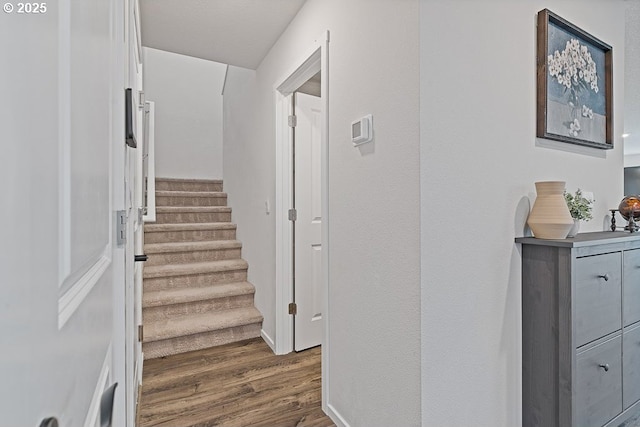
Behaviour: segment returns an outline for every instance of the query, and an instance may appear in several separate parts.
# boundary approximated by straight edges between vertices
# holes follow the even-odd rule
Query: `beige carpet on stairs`
[[[143,275],[142,313],[144,329],[143,350],[145,359],[156,358],[243,340],[260,336],[262,316],[254,306],[254,286],[247,281],[248,263],[241,258],[241,242],[236,240],[236,225],[231,222],[231,209],[225,205],[227,197],[222,188],[222,181],[157,178],[156,183],[156,223],[145,223],[145,252],[148,256]]]

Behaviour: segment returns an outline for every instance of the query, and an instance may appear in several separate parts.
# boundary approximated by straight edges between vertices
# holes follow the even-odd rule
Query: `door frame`
[[[322,75],[321,94],[322,114],[321,121],[321,193],[323,222],[321,242],[323,248],[322,263],[324,300],[323,315],[324,330],[322,344],[322,378],[323,402],[326,402],[328,361],[329,315],[328,305],[329,283],[329,237],[328,168],[328,121],[329,93],[328,56],[329,31],[325,31],[313,43],[299,61],[293,63],[290,70],[274,87],[276,111],[276,263],[276,332],[274,346],[275,354],[286,354],[293,351],[293,317],[288,314],[288,304],[293,301],[292,252],[293,241],[292,224],[288,218],[288,211],[292,206],[293,195],[292,190],[292,153],[293,133],[288,124],[288,117],[291,113],[292,104],[291,99],[293,92],[320,70]]]

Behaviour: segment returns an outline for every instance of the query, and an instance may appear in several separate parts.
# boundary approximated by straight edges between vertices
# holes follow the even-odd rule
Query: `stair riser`
[[[261,329],[261,323],[240,326],[209,332],[174,338],[165,340],[143,343],[143,350],[145,360],[207,348],[247,339],[259,337]]]
[[[148,266],[191,263],[222,260],[239,259],[241,256],[241,248],[235,248],[233,249],[226,249],[210,250],[168,253],[152,253],[148,254],[148,261],[144,264]]]
[[[146,232],[145,233],[145,243],[159,243],[182,242],[196,242],[216,240],[236,240],[236,229],[217,229],[215,230],[203,230],[181,231]]]
[[[143,291],[150,291],[172,289],[178,288],[199,287],[208,286],[217,283],[222,283],[241,282],[247,280],[247,271],[246,270],[238,270],[217,272],[185,276],[164,277],[152,278],[145,278],[143,281]]]
[[[170,181],[166,181],[156,180],[156,191],[210,191],[219,192],[223,191],[223,187],[222,183],[202,182],[190,182]]]
[[[226,206],[227,200],[227,196],[211,197],[192,197],[188,196],[184,197],[178,196],[156,196],[156,206],[173,206],[177,207],[196,206]]]
[[[220,298],[209,300],[198,301],[154,307],[143,308],[142,313],[143,323],[159,320],[165,320],[169,318],[183,316],[183,315],[200,314],[228,309],[247,307],[253,306],[253,294],[235,296]]]
[[[231,222],[231,212],[206,212],[204,213],[156,213],[156,223],[160,224],[173,223],[201,223],[224,222]]]

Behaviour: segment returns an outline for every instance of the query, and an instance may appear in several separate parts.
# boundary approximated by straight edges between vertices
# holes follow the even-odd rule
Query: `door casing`
[[[292,206],[293,195],[292,190],[292,131],[288,124],[288,117],[291,113],[291,98],[294,91],[320,70],[322,76],[321,95],[322,102],[321,149],[322,213],[323,218],[322,239],[323,254],[322,261],[324,304],[323,310],[324,326],[322,361],[322,376],[323,406],[325,410],[329,364],[328,323],[330,315],[328,307],[329,282],[328,278],[329,264],[328,256],[330,248],[328,231],[330,226],[328,194],[328,116],[329,94],[328,54],[329,32],[325,31],[314,42],[300,60],[293,63],[290,70],[274,87],[276,110],[276,314],[276,334],[273,346],[276,354],[286,354],[293,351],[293,318],[288,313],[288,304],[293,301],[292,252],[293,237],[291,223],[288,218],[288,211]]]

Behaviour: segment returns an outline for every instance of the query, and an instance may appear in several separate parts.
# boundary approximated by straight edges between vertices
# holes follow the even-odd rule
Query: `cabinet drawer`
[[[576,277],[574,298],[575,304],[575,330],[576,348],[621,328],[621,287],[622,257],[621,252],[612,253],[580,258],[576,259],[575,270]]]
[[[624,410],[627,408],[640,399],[640,326],[626,331],[623,336],[623,370],[624,374],[623,385]]]
[[[576,356],[576,426],[583,427],[600,427],[619,414],[622,410],[621,336],[617,336]]]
[[[630,250],[624,252],[624,296],[623,300],[624,302],[623,313],[624,325],[628,325],[640,320],[640,250]]]

